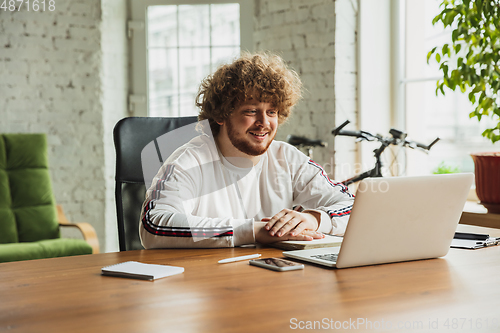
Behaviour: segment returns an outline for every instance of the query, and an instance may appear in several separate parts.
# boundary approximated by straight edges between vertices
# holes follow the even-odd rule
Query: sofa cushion
[[[14,243],[18,242],[18,236],[15,217],[14,214],[10,208],[6,208],[0,207],[0,244],[10,243]]]
[[[57,217],[56,208],[52,205],[48,205],[44,205],[18,208],[13,210],[17,223],[17,231],[19,242],[31,242],[46,239],[54,239],[60,237],[59,223],[48,223],[53,221],[57,221]]]
[[[18,234],[4,238],[14,241],[27,242],[37,241],[45,239],[55,239],[60,237],[54,197],[53,197],[48,167],[47,146],[46,136],[42,134],[4,134],[3,139],[5,155],[4,170],[7,176],[8,188],[0,187],[0,191],[9,196],[5,201],[12,211],[10,217],[14,216]],[[2,162],[0,157],[0,178]],[[6,229],[11,230],[10,224]],[[0,201],[2,201],[2,194],[0,194]]]
[[[45,134],[42,133],[38,134],[26,134],[4,134],[6,151],[6,168],[11,170],[31,168],[38,168],[47,169],[48,163],[47,143]]]
[[[18,238],[16,222],[14,214],[11,209],[12,205],[8,174],[6,170],[6,155],[5,142],[3,136],[0,136],[0,244],[17,242]]]
[[[74,239],[61,238],[57,239],[44,240],[36,242],[0,244],[0,262],[6,262],[26,260],[39,259],[77,255],[92,254],[92,248],[86,241],[79,239]]]

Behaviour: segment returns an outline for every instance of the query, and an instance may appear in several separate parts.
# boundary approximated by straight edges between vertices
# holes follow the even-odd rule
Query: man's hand
[[[321,239],[325,237],[322,233],[311,230],[305,230],[299,234],[293,236],[289,234],[286,234],[281,237],[271,236],[265,228],[267,222],[254,222],[254,226],[255,238],[256,242],[264,244],[288,240],[311,241],[315,239]]]
[[[310,213],[303,213],[288,209],[284,209],[272,217],[266,224],[265,229],[269,231],[269,235],[274,236],[281,237],[289,233],[292,236],[296,236],[307,230],[313,231],[317,230],[320,222],[318,218]]]

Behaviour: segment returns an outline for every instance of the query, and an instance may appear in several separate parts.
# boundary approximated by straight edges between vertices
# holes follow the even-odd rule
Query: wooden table
[[[0,332],[262,332],[305,331],[299,328],[315,327],[327,331],[343,326],[345,330],[369,331],[418,332],[500,332],[500,246],[476,250],[451,249],[445,258],[338,270],[309,265],[304,270],[287,272],[276,272],[248,265],[247,261],[228,264],[217,264],[218,260],[228,257],[258,253],[268,256],[281,256],[281,250],[269,248],[259,248],[167,250],[148,250],[101,254],[0,264]],[[129,260],[186,267],[185,273],[153,281],[146,281],[100,276],[101,267]],[[485,231],[500,237],[499,230],[472,229],[460,225],[461,230]]]

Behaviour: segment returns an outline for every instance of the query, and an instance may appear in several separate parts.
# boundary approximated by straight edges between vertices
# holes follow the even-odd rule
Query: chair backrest
[[[48,165],[47,142],[45,134],[2,134],[0,138],[0,244],[37,241],[47,239],[60,238],[59,226],[57,220],[55,200],[53,195]]]
[[[197,117],[160,118],[156,117],[129,117],[121,120],[114,127],[114,139],[116,152],[115,197],[117,213],[118,231],[120,251],[142,249],[139,236],[139,227],[140,213],[145,196],[146,188],[160,167],[174,149],[164,149],[165,143],[159,145],[160,136],[171,142],[175,141],[176,148],[189,140],[192,135],[193,131],[189,131],[190,134],[186,136],[176,132],[166,136],[165,134],[174,130],[197,122]],[[156,156],[154,161],[144,158],[144,153],[153,151]],[[172,141],[172,134],[182,139]]]

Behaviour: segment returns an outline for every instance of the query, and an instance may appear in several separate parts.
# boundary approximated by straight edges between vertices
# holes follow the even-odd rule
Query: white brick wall
[[[119,120],[127,115],[128,77],[128,59],[127,40],[125,32],[127,12],[124,0],[107,0],[102,2],[102,23],[101,27],[102,35],[102,66],[101,77],[103,88],[102,102],[103,106],[103,117],[102,117],[104,133],[103,137],[105,158],[104,174],[106,187],[105,198],[106,202],[105,217],[106,251],[119,251],[118,241],[115,200],[114,196],[115,184],[114,178],[115,172],[115,152],[113,138],[113,127]]]
[[[56,200],[63,205],[70,219],[74,221],[87,221],[93,224],[99,236],[103,251],[116,250],[116,219],[114,211],[114,150],[112,140],[112,129],[117,120],[126,115],[127,75],[127,49],[125,35],[126,9],[124,0],[57,0],[55,12],[0,12],[0,132],[45,132],[48,136],[52,179]],[[292,133],[329,142],[329,148],[315,150],[315,159],[324,166],[330,176],[334,176],[332,128],[347,118],[355,123],[357,115],[357,81],[356,38],[357,0],[255,0],[255,45],[257,50],[270,50],[280,53],[301,76],[305,84],[304,99],[296,108],[293,116],[281,129],[278,139],[284,140],[287,134]],[[356,152],[350,139],[336,146],[336,162],[353,162]]]
[[[118,55],[113,66],[106,62],[110,71],[124,74],[120,76],[102,72],[103,61],[110,58],[111,48],[101,47],[103,21],[100,7],[123,8],[122,32],[115,32],[116,37],[125,34],[125,5],[119,0],[78,0],[56,0],[56,11],[35,12],[23,10],[12,12],[0,11],[0,133],[29,132],[47,134],[49,146],[49,159],[54,192],[57,202],[63,206],[70,220],[90,222],[95,228],[103,251],[107,249],[105,238],[106,202],[114,207],[114,202],[108,199],[106,189],[110,166],[106,163],[105,152],[110,151],[110,122],[114,121],[112,114],[125,114],[126,79],[125,62],[117,59],[126,59],[124,52],[126,48],[124,41],[117,38],[114,47]],[[107,82],[117,82],[123,80],[112,87],[107,87]],[[109,101],[112,97],[116,101],[112,109]],[[106,41],[113,39],[106,35]],[[114,219],[108,223],[116,223]]]
[[[340,125],[348,118],[351,122],[346,129],[353,130],[358,129],[358,111],[359,107],[358,98],[358,51],[357,44],[359,0],[336,0],[335,62],[335,121],[336,125]],[[355,143],[355,139],[351,137],[338,137],[335,142],[335,160],[336,166],[335,177],[340,180],[346,179],[354,175],[353,167],[357,167],[359,163],[359,146]],[[362,170],[355,170],[358,172]]]
[[[335,168],[332,129],[346,119],[350,119],[356,127],[357,111],[357,26],[358,4],[356,0],[256,0],[255,5],[254,41],[256,50],[271,50],[280,54],[299,74],[304,84],[304,98],[296,107],[292,116],[280,130],[277,136],[277,140],[285,140],[286,136],[291,133],[325,141],[329,144],[328,148],[319,148],[314,150],[314,159],[323,166],[331,177],[340,179],[344,176],[339,167]],[[347,163],[351,166],[356,160],[356,148],[352,140],[337,144],[335,151],[336,163]]]

